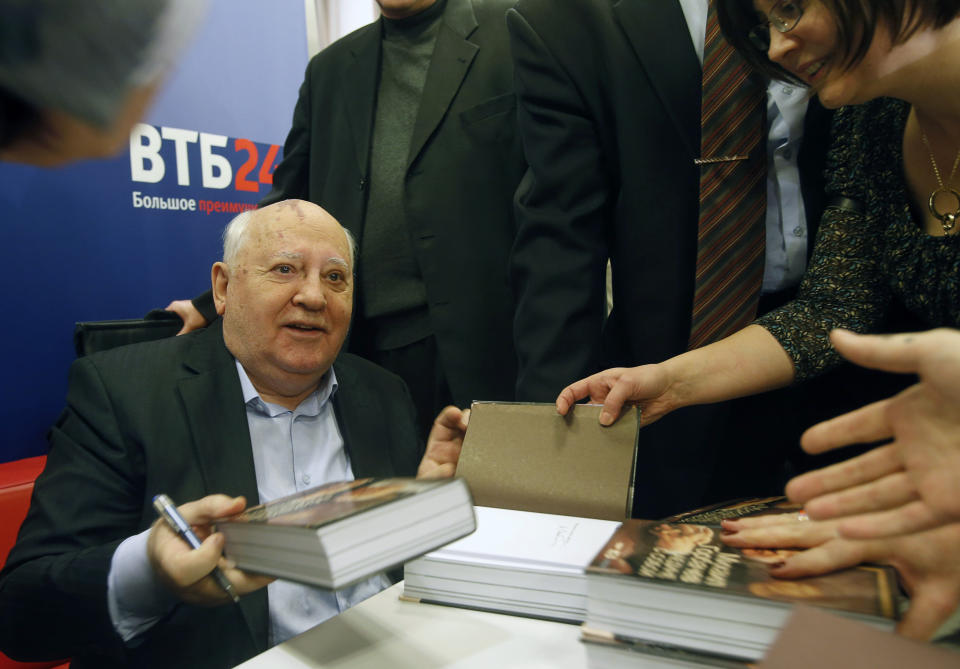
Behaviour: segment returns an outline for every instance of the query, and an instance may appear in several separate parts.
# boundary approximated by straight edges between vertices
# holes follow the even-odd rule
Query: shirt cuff
[[[127,643],[148,630],[171,611],[179,601],[175,595],[163,585],[150,563],[147,552],[148,529],[123,541],[117,548],[111,560],[107,590],[109,613],[115,630]]]

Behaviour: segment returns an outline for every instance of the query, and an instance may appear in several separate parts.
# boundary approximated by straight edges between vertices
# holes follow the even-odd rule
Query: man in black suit
[[[553,401],[567,384],[606,367],[659,362],[686,350],[690,334],[698,239],[700,128],[701,56],[707,8],[707,0],[522,0],[508,14],[519,104],[519,125],[529,169],[517,193],[518,236],[510,269],[518,300],[514,334],[519,359],[518,400]],[[814,420],[800,415],[810,404],[789,390],[772,396],[682,411],[641,430],[635,516],[658,517],[724,497],[778,492],[790,471],[784,468],[785,452],[795,449],[800,430]],[[804,120],[789,124],[782,145],[767,144],[778,179],[766,190],[782,201],[767,212],[768,265],[778,242],[801,245],[785,275],[775,276],[770,294],[761,297],[762,310],[787,301],[800,277],[823,205],[823,169],[828,129],[827,112],[811,101]],[[786,201],[779,172],[784,160],[799,177],[805,217],[786,225],[801,204]],[[767,92],[778,103],[806,96],[802,90],[779,87]],[[609,259],[612,267],[612,311],[605,315],[605,268]],[[802,130],[802,150],[796,159],[796,136]]]
[[[213,266],[214,299],[222,319],[193,335],[118,348],[77,360],[71,371],[67,407],[51,431],[47,467],[38,479],[29,513],[0,580],[0,647],[11,657],[33,659],[73,658],[73,667],[233,666],[381,589],[386,583],[382,575],[334,593],[278,581],[265,588],[270,579],[227,568],[221,557],[222,535],[210,533],[210,523],[245,507],[333,480],[374,476],[453,475],[464,428],[460,410],[449,406],[437,420],[424,455],[408,393],[401,379],[351,354],[338,354],[347,332],[352,310],[352,242],[336,221],[315,204],[289,200],[236,218],[225,235],[224,261]],[[180,511],[207,538],[196,552],[155,518],[150,500],[163,491],[184,504]],[[209,574],[218,562],[242,598],[233,606]]]
[[[281,162],[273,177],[274,188],[261,205],[293,197],[323,205],[359,242],[357,311],[347,349],[400,374],[412,392],[422,430],[426,431],[440,407],[452,402],[461,407],[476,399],[512,400],[516,371],[511,328],[513,309],[507,274],[509,252],[515,232],[511,199],[525,167],[516,132],[512,71],[504,14],[515,0],[378,0],[384,16],[323,49],[308,65]],[[176,307],[189,323],[193,316]]]

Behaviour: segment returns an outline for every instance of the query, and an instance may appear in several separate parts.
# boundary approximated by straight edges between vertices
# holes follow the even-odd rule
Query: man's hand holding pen
[[[223,556],[224,539],[222,534],[211,531],[211,525],[217,520],[241,512],[247,504],[243,497],[232,498],[225,495],[212,495],[178,506],[179,513],[192,527],[201,544],[197,549],[192,548],[182,537],[177,535],[162,518],[157,520],[152,527],[147,546],[148,557],[152,566],[164,583],[180,598],[187,603],[203,606],[215,606],[230,602],[231,598],[212,576],[214,569],[219,568],[232,585],[237,595],[243,595],[263,587],[272,582],[273,578],[249,573],[238,569]]]

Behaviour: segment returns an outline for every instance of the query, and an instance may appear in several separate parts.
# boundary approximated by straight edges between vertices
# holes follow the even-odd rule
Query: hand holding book
[[[564,417],[578,401],[589,397],[590,403],[603,403],[603,409],[599,417],[600,424],[609,426],[616,421],[626,406],[642,406],[641,426],[647,425],[683,405],[673,391],[673,381],[668,371],[668,365],[664,363],[657,365],[653,364],[630,368],[612,368],[597,373],[569,385],[562,390],[556,401],[557,412]]]
[[[820,575],[866,562],[890,564],[896,568],[903,584],[911,596],[910,608],[897,626],[897,631],[904,636],[924,640],[930,638],[960,604],[960,572],[956,565],[956,557],[960,552],[960,524],[955,523],[932,530],[893,538],[863,540],[842,538],[837,531],[840,520],[804,521],[797,518],[797,513],[724,521],[722,541],[741,550],[780,551],[770,570],[775,577],[789,579]]]
[[[681,407],[724,401],[789,385],[794,379],[794,364],[775,338],[763,326],[749,325],[743,329],[719,341],[682,353],[657,364],[647,364],[636,367],[607,369],[569,385],[562,390],[556,401],[557,412],[563,415],[579,400],[589,397],[591,403],[603,403],[604,409],[600,416],[602,425],[609,425],[616,421],[623,406],[638,406],[642,408],[642,427]]]
[[[425,453],[418,468],[417,478],[446,478],[451,477],[455,474],[469,418],[470,409],[462,410],[453,406],[447,406],[440,413],[435,420],[429,435]]]
[[[898,595],[895,572],[890,566],[858,565],[859,559],[849,562],[850,568],[798,580],[778,578],[769,572],[769,559],[783,560],[782,552],[794,549],[750,550],[725,546],[720,540],[721,528],[690,521],[748,507],[776,508],[777,502],[745,505],[739,500],[724,506],[695,510],[674,521],[644,521],[635,519],[624,522],[599,552],[587,570],[587,611],[585,627],[621,638],[651,644],[663,644],[744,661],[759,660],[786,621],[794,604],[809,604],[830,609],[840,614],[891,631],[897,619]]]
[[[477,527],[469,490],[462,479],[417,480],[410,478],[364,478],[351,481],[332,482],[264,503],[218,523],[218,528],[226,538],[226,554],[243,569],[331,589],[338,589],[356,582],[469,534]]]
[[[244,498],[215,494],[181,505],[177,509],[182,517],[192,526],[197,536],[203,543],[196,550],[185,542],[160,518],[153,524],[147,543],[147,552],[150,563],[163,583],[184,602],[204,606],[214,606],[229,602],[230,598],[210,575],[218,567],[230,582],[238,595],[243,595],[268,585],[274,578],[246,572],[236,568],[223,557],[224,538],[221,533],[213,531],[212,526],[216,521],[241,512],[247,504]]]

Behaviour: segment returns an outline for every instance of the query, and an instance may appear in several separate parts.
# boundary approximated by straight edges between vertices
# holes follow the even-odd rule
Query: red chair
[[[28,510],[35,479],[44,468],[46,456],[38,456],[0,464],[0,567],[4,564],[8,555],[16,540],[17,534]],[[65,669],[70,665],[61,660],[33,663],[17,662],[0,653],[0,669],[45,669],[51,667]]]
[[[74,344],[77,355],[81,356],[122,345],[172,336],[182,327],[182,322],[176,314],[155,309],[143,319],[121,320],[77,323],[74,332]],[[35,479],[43,469],[46,461],[45,455],[0,464],[0,568],[4,564],[28,510]],[[50,667],[66,669],[70,663],[63,664],[63,660],[37,663],[23,663],[10,660],[0,651],[0,669],[46,669]]]

